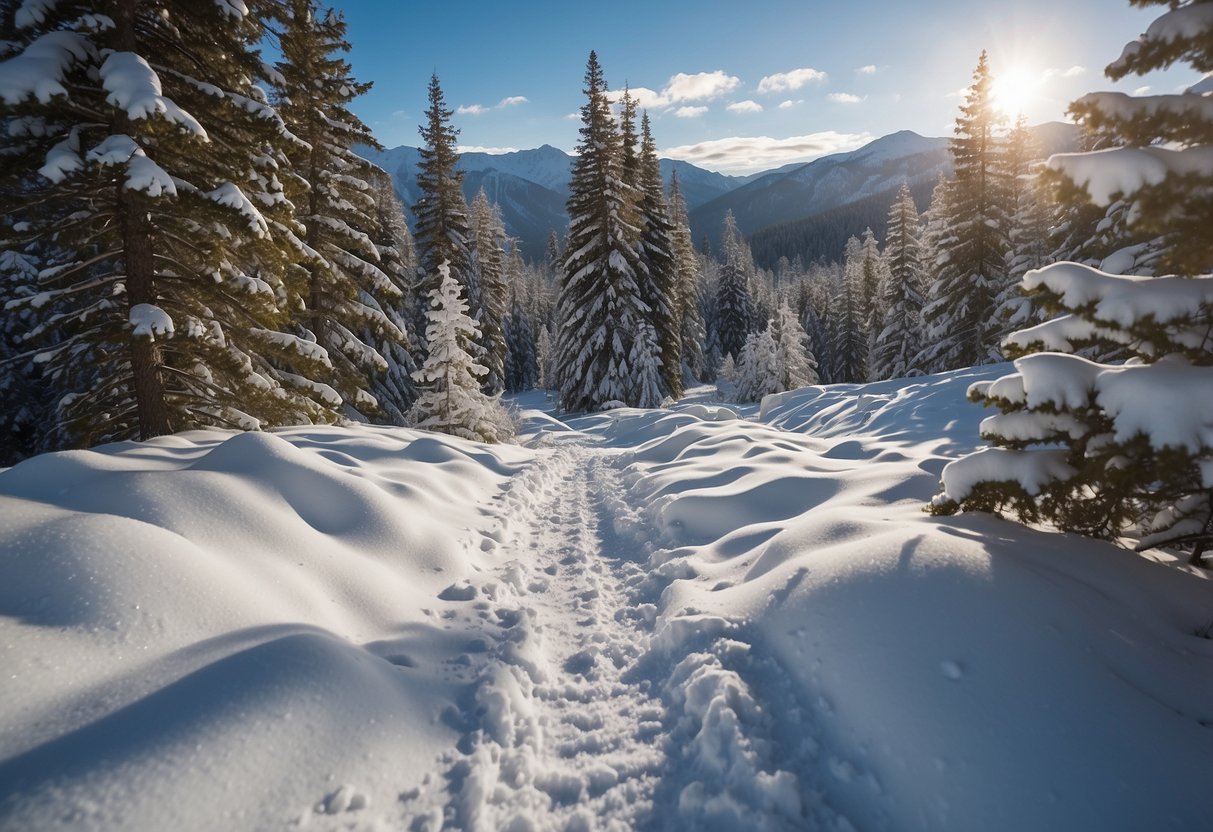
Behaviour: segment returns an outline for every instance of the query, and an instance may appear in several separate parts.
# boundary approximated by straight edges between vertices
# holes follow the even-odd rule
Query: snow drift
[[[675,411],[622,409],[561,423],[536,411],[522,414],[524,447],[487,446],[400,428],[300,428],[268,433],[199,432],[35,458],[0,473],[0,631],[6,659],[0,702],[0,827],[52,829],[379,828],[432,829],[876,829],[1201,828],[1213,809],[1205,780],[1213,765],[1213,640],[1202,636],[1213,620],[1213,589],[1200,573],[1121,549],[977,515],[935,519],[924,513],[946,461],[978,447],[982,409],[964,401],[966,387],[1005,376],[1007,365],[904,381],[806,388],[766,398],[756,422],[698,400]]]

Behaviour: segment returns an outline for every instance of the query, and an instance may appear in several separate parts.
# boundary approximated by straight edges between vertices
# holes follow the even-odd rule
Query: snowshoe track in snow
[[[627,490],[612,451],[574,440],[547,451],[500,496],[500,529],[490,534],[502,564],[478,583],[452,587],[443,595],[470,608],[466,622],[482,621],[484,636],[459,750],[444,760],[445,786],[402,796],[412,829],[521,830],[708,829],[801,829],[807,820],[825,828],[847,828],[796,775],[775,762],[803,772],[816,750],[799,704],[779,694],[781,674],[773,662],[756,658],[733,623],[688,611],[659,623],[656,602],[664,588],[681,573],[676,567],[649,571],[642,512],[626,503]],[[744,678],[762,677],[762,687],[780,700],[776,709],[761,703]]]

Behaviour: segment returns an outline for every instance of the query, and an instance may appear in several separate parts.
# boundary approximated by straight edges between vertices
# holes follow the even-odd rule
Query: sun
[[[1014,119],[1027,110],[1034,101],[1042,82],[1040,75],[1024,66],[1014,66],[996,74],[992,87],[992,95],[995,106],[1008,117]]]

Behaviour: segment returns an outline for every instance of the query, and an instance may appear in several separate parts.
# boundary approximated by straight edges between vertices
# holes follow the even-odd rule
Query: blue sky
[[[375,87],[353,105],[384,145],[416,144],[429,74],[437,71],[465,148],[522,149],[547,143],[570,151],[576,142],[583,72],[588,51],[596,48],[611,89],[641,88],[661,153],[731,173],[745,173],[855,147],[873,138],[906,128],[927,135],[948,135],[981,49],[989,50],[993,72],[1033,123],[1062,119],[1069,100],[1094,89],[1171,91],[1192,78],[1180,71],[1111,84],[1101,72],[1160,10],[1139,10],[1120,0],[922,0],[852,0],[848,2],[716,2],[712,0],[594,4],[542,2],[415,2],[411,0],[336,0],[348,23],[354,73]]]

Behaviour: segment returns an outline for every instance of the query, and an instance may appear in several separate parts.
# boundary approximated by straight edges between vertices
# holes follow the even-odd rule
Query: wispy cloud
[[[840,92],[827,94],[828,99],[836,103],[851,104],[857,104],[865,99],[850,93]]]
[[[744,100],[727,104],[726,110],[737,113],[758,113],[763,111],[763,106],[752,100]]]
[[[864,66],[858,67],[855,71],[860,74],[875,74],[878,70],[877,66],[873,64],[869,64]]]
[[[734,137],[669,148],[661,153],[665,157],[684,160],[709,169],[729,173],[750,173],[798,161],[806,162],[824,155],[856,149],[872,140],[871,134],[847,134],[831,131],[778,139],[764,136],[752,137]]]
[[[472,145],[458,145],[455,150],[459,153],[482,153],[492,155],[497,155],[518,152],[518,149],[513,147],[491,147]]]
[[[488,106],[479,104],[461,105],[456,108],[456,114],[465,115],[481,115],[494,110],[499,110],[530,102],[528,98],[524,96],[519,95],[517,96],[509,96],[500,100],[496,105]]]
[[[757,88],[759,93],[771,93],[796,90],[811,82],[824,82],[828,77],[825,72],[811,68],[799,68],[786,72],[777,73],[763,77],[760,81]]]
[[[1064,70],[1055,67],[1051,67],[1046,69],[1041,73],[1041,77],[1046,80],[1053,77],[1059,76],[1067,78],[1073,78],[1083,75],[1088,71],[1085,67],[1078,65],[1074,65]]]
[[[689,102],[711,101],[736,90],[741,84],[740,78],[728,74],[721,69],[710,72],[702,72],[693,74],[679,73],[671,77],[660,91],[644,87],[629,88],[627,91],[641,109],[665,109],[678,104]],[[607,93],[611,101],[619,101],[622,97],[625,90],[615,90]]]
[[[803,99],[797,100],[788,99],[779,103],[778,108],[781,109],[790,109],[798,105],[803,103]]]
[[[674,114],[679,118],[697,118],[707,113],[709,109],[707,106],[684,106],[677,109]]]

